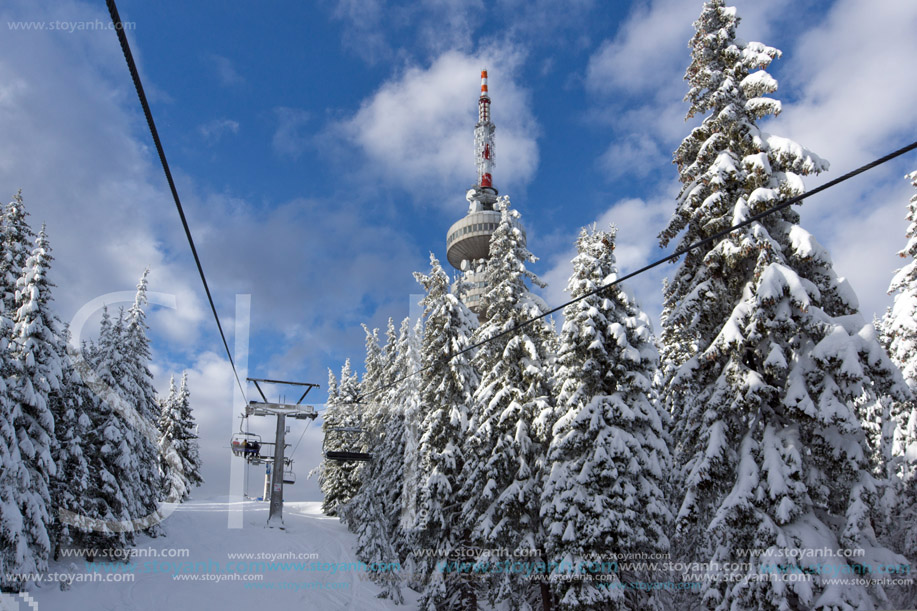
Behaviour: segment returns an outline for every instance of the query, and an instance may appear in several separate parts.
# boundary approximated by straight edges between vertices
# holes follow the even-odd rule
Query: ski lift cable
[[[188,223],[174,182],[142,84],[116,5],[115,0],[106,0],[114,27],[117,35],[145,116],[179,215],[210,306],[227,355],[236,380],[245,400],[245,391],[238,373],[209,288],[201,262],[196,249]]]
[[[291,452],[291,456],[293,455],[298,447],[298,446],[302,440],[306,432],[309,428],[312,423],[311,419],[307,424],[302,433],[296,444],[294,446],[292,451]]]
[[[807,198],[837,185],[913,150],[917,148],[916,141],[797,196],[791,198],[728,228],[699,241],[682,247],[670,254],[565,303],[465,348],[451,355],[445,356],[438,361],[399,378],[388,384],[361,395],[354,403],[359,403],[361,399],[392,388],[404,381],[428,370],[440,363],[446,363],[455,358],[472,351],[496,339],[516,333],[531,324],[591,296],[601,293],[624,281],[644,273],[666,262],[674,261],[686,253],[711,243],[738,229],[745,227],[787,207],[801,202]]]

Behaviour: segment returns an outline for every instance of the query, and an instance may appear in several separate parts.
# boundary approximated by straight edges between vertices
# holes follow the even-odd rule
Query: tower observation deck
[[[452,266],[464,273],[466,290],[460,297],[471,310],[481,315],[481,297],[488,290],[481,274],[475,272],[476,262],[488,259],[490,239],[501,219],[501,213],[493,208],[499,192],[493,185],[493,170],[495,166],[495,143],[494,138],[495,126],[491,120],[490,105],[486,70],[481,71],[481,93],[478,103],[478,121],[475,127],[475,159],[477,182],[465,195],[469,205],[466,216],[452,225],[447,233],[447,259]],[[522,230],[523,240],[526,234]]]

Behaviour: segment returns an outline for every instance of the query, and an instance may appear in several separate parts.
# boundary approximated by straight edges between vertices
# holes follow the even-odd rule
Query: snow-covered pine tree
[[[687,255],[666,289],[662,336],[664,365],[662,401],[672,415],[675,438],[675,488],[679,492],[675,550],[689,560],[750,567],[707,582],[702,598],[709,609],[766,608],[870,608],[872,595],[854,579],[831,583],[838,574],[905,560],[875,542],[871,519],[876,487],[872,472],[875,465],[863,422],[877,405],[876,387],[903,396],[890,361],[858,313],[856,296],[846,282],[836,277],[828,253],[799,224],[799,214],[786,208]],[[707,0],[696,24],[688,73],[690,113],[707,115],[674,153],[682,184],[674,217],[660,236],[663,246],[681,234],[681,246],[696,242],[804,191],[800,176],[824,170],[826,163],[794,142],[761,132],[757,120],[780,111],[779,102],[763,96],[776,90],[776,81],[764,70],[780,52],[760,43],[740,43],[736,37],[737,13],[720,0]],[[811,549],[832,551],[830,560],[805,554]],[[806,577],[797,581],[781,580],[784,574]],[[861,554],[865,555],[845,561],[844,553]]]
[[[52,511],[49,484],[56,471],[53,455],[56,446],[54,419],[50,404],[51,395],[62,393],[64,347],[55,325],[56,321],[50,310],[51,285],[47,277],[52,257],[46,235],[43,229],[36,240],[34,248],[23,266],[15,290],[12,336],[7,348],[10,352],[11,377],[7,377],[9,396],[18,406],[18,417],[15,423],[20,454],[28,472],[19,499],[28,546],[35,563],[34,572],[46,570],[52,547],[49,531],[52,519]]]
[[[653,384],[658,356],[648,317],[620,284],[592,295],[588,294],[615,279],[617,272],[613,251],[616,230],[590,232],[583,229],[577,241],[577,254],[567,289],[571,299],[583,298],[565,308],[554,386],[557,390],[556,405],[560,418],[555,424],[547,455],[547,478],[541,500],[548,558],[559,566],[557,574],[604,575],[605,580],[557,580],[553,585],[560,609],[650,609],[660,607],[653,592],[626,587],[626,582],[659,582],[659,577],[627,568],[635,563],[612,564],[611,554],[626,558],[656,557],[669,551],[668,527],[672,517],[663,494],[663,483],[671,462],[663,431],[665,417],[657,408]]]
[[[14,367],[11,361],[10,348],[14,325],[11,316],[15,292],[15,283],[18,279],[20,267],[11,272],[11,264],[15,259],[10,242],[5,212],[0,227],[0,303],[0,588],[4,591],[17,591],[25,585],[20,581],[6,576],[28,572],[35,565],[33,555],[29,547],[19,500],[22,495],[23,483],[28,481],[29,473],[20,453],[16,424],[20,419],[20,404],[11,397],[7,380],[12,380]],[[18,194],[13,203],[22,201]]]
[[[15,294],[18,281],[31,251],[35,235],[27,221],[28,213],[25,208],[20,190],[4,209],[0,223],[2,227],[2,257],[0,257],[0,281],[3,287],[2,297],[4,309],[10,317],[15,310]]]
[[[56,474],[54,420],[50,396],[61,391],[63,347],[57,320],[50,311],[51,285],[47,277],[51,260],[50,249],[44,229],[32,244],[35,235],[29,226],[21,193],[17,194],[4,210],[0,222],[0,349],[0,376],[4,380],[0,392],[0,426],[4,448],[0,456],[4,476],[0,476],[0,525],[0,535],[4,549],[0,562],[5,573],[36,573],[45,570],[53,547],[51,525],[53,518],[50,487],[51,479]],[[25,582],[9,582],[2,576],[0,586],[18,590]]]
[[[89,396],[95,407],[88,411],[92,423],[88,432],[84,449],[92,470],[89,495],[93,500],[92,516],[98,519],[97,527],[83,538],[88,547],[128,548],[134,543],[133,503],[134,491],[139,488],[136,459],[132,449],[137,432],[126,417],[130,410],[121,394],[119,381],[124,375],[123,333],[124,317],[122,310],[113,322],[106,306],[103,310],[98,341],[87,345],[87,375],[84,380],[90,390]]]
[[[359,413],[360,425],[366,433],[364,437],[375,440],[381,437],[387,412],[385,406],[384,395],[380,395],[387,379],[394,375],[394,358],[397,348],[397,339],[395,335],[393,319],[388,319],[387,343],[384,349],[379,344],[379,328],[370,329],[367,325],[362,324],[365,334],[365,348],[364,373],[360,386],[361,395],[359,399],[360,403],[349,407],[353,417]],[[361,558],[368,557],[366,549],[372,545],[373,539],[387,538],[388,534],[368,505],[376,491],[374,487],[378,473],[370,474],[373,468],[373,464],[351,463],[343,466],[350,469],[358,469],[360,482],[359,491],[354,496],[342,518],[357,536],[357,553]],[[350,441],[356,441],[355,434]]]
[[[392,317],[389,317],[386,329],[386,341],[382,349],[381,361],[383,365],[377,385],[380,388],[390,388],[395,382],[399,373],[395,367],[398,357],[399,342],[398,340],[399,336]]]
[[[425,321],[421,354],[421,408],[423,415],[420,431],[417,480],[418,508],[411,538],[416,572],[425,578],[420,606],[425,611],[472,611],[477,609],[477,596],[472,583],[456,572],[447,570],[450,562],[461,562],[460,550],[469,547],[468,533],[462,526],[462,472],[465,466],[464,443],[474,395],[479,379],[471,363],[471,354],[458,354],[469,347],[478,319],[449,289],[449,279],[436,257],[430,254],[431,272],[427,275],[413,274],[427,292],[423,300]]]
[[[401,376],[396,367],[398,344],[398,338],[393,319],[389,318],[387,324],[385,347],[379,346],[379,328],[369,330],[367,325],[362,325],[366,335],[365,342],[366,354],[364,364],[365,372],[361,382],[359,403],[350,407],[354,418],[358,418],[360,425],[366,432],[365,438],[373,440],[373,446],[384,436],[390,413],[387,401],[391,382]],[[375,477],[364,472],[373,468],[371,464],[354,464],[354,468],[360,471],[358,478],[362,481],[373,481]]]
[[[473,546],[496,553],[491,558],[525,557],[533,560],[544,555],[544,536],[539,515],[547,434],[551,427],[550,380],[554,364],[551,350],[556,342],[553,327],[542,318],[519,330],[487,342],[478,349],[472,361],[480,376],[465,451],[464,487],[460,494],[463,499],[463,525],[471,534]],[[537,259],[527,250],[518,221],[519,213],[510,207],[508,198],[503,196],[494,207],[501,212],[501,220],[491,238],[490,255],[484,276],[489,288],[483,301],[486,322],[475,331],[474,342],[488,340],[542,313],[537,301],[529,292],[525,280],[541,285],[541,281],[524,265]],[[501,602],[515,609],[529,609],[540,594],[532,585],[510,571],[499,572],[492,567],[485,576],[489,586],[488,597],[492,602]],[[550,591],[543,582],[540,592],[543,603],[550,604]]]
[[[62,390],[51,395],[50,406],[54,416],[56,441],[52,455],[56,465],[56,473],[50,482],[50,489],[52,512],[52,534],[53,556],[57,560],[60,549],[80,547],[85,532],[90,532],[89,521],[93,516],[93,500],[90,496],[93,468],[88,462],[86,454],[86,441],[91,425],[89,414],[95,404],[68,354],[63,360]],[[65,347],[69,336],[69,330],[65,329],[61,337]]]
[[[911,197],[906,218],[910,223],[906,232],[908,243],[898,254],[903,258],[909,258],[908,263],[897,271],[890,284],[889,292],[895,294],[893,306],[887,311],[881,323],[882,339],[893,361],[900,369],[913,395],[917,395],[917,193]],[[895,546],[913,562],[917,561],[917,402],[913,398],[907,401],[891,402],[891,413],[897,426],[894,438],[893,461],[893,475],[897,480],[898,498],[891,522],[893,526],[891,534]],[[905,177],[917,188],[917,172],[912,172]]]
[[[197,426],[190,403],[190,392],[187,372],[183,372],[177,399],[177,431],[173,445],[177,445],[182,460],[184,476],[189,484],[188,488],[197,487],[204,483],[201,472],[201,466],[200,452],[197,431]]]
[[[12,331],[12,321],[6,316],[6,312],[0,307],[0,588],[4,591],[15,591],[25,585],[15,579],[7,579],[7,575],[25,573],[33,564],[24,529],[24,521],[18,500],[21,495],[21,486],[23,481],[27,481],[28,472],[19,451],[15,423],[18,418],[19,406],[9,396],[9,391],[6,381],[12,368],[7,349]]]
[[[124,439],[130,430],[112,406],[118,398],[117,393],[109,384],[114,379],[109,364],[120,359],[120,344],[116,339],[116,329],[106,306],[103,311],[97,342],[84,342],[82,360],[76,360],[83,384],[74,388],[82,400],[90,422],[84,438],[83,451],[90,469],[89,483],[87,493],[89,510],[84,515],[94,521],[94,527],[80,533],[79,545],[87,548],[98,547],[126,548],[133,544],[133,532],[128,526],[131,519],[127,497],[130,491],[130,474],[122,480],[122,465],[131,462]]]
[[[340,383],[329,370],[329,381],[328,398],[323,416],[323,431],[326,438],[324,450],[353,450],[345,445],[349,439],[343,435],[329,435],[329,429],[340,427],[359,427],[358,406],[354,404],[360,398],[360,385],[357,375],[352,368],[348,358],[342,368]],[[320,469],[319,483],[323,496],[322,511],[328,515],[339,515],[340,509],[354,497],[360,486],[360,469],[352,463],[339,463],[325,458]]]
[[[152,373],[149,368],[151,357],[144,306],[148,304],[147,298],[149,269],[147,267],[138,282],[135,300],[126,315],[123,337],[124,351],[124,375],[118,382],[127,404],[133,408],[139,418],[131,424],[135,430],[133,438],[133,455],[138,468],[137,479],[138,486],[134,491],[132,515],[140,527],[154,535],[159,534],[158,503],[160,496],[158,437],[157,424],[160,414]]]
[[[170,396],[163,402],[159,424],[159,450],[165,499],[181,502],[188,499],[192,488],[202,484],[200,457],[195,424],[190,405],[190,395],[186,371],[182,376],[179,390],[175,388],[174,377],[170,379]],[[169,456],[174,453],[174,457]]]
[[[177,390],[175,383],[174,376],[170,376],[169,391],[167,397],[159,397],[159,409],[160,413],[157,424],[157,428],[159,436],[158,440],[161,498],[168,498],[171,489],[179,499],[184,496],[185,490],[180,477],[174,480],[171,475],[170,462],[178,466],[178,456],[174,451],[169,458],[167,455],[172,446],[167,436],[171,425],[171,411],[177,397]]]
[[[405,318],[397,339],[390,321],[387,344],[381,354],[395,356],[394,361],[387,361],[377,375],[390,383],[401,380],[391,387],[375,386],[376,394],[364,394],[363,404],[371,407],[372,418],[367,429],[368,438],[372,440],[373,460],[367,463],[362,473],[362,482],[360,491],[346,511],[346,521],[358,538],[356,553],[367,563],[398,563],[403,566],[409,553],[406,533],[402,520],[404,497],[404,475],[406,463],[411,459],[405,456],[406,440],[405,418],[407,413],[413,413],[419,400],[416,378],[402,379],[418,369],[419,357],[419,343],[413,336],[409,318]],[[403,603],[399,573],[381,572],[372,574],[373,579],[385,587],[382,595]]]
[[[338,503],[335,498],[338,486],[335,481],[340,475],[337,469],[340,466],[324,457],[319,466],[310,472],[310,477],[317,476],[320,489],[323,495],[322,511],[328,515],[337,515],[336,510]],[[336,405],[338,392],[338,381],[333,371],[329,367],[328,374],[328,385],[325,409],[322,415],[323,445],[323,452],[339,449],[336,439],[329,436],[329,429],[336,424],[338,414]]]
[[[397,369],[402,372],[402,381],[392,389],[394,394],[392,401],[399,406],[403,413],[403,439],[400,504],[399,525],[396,545],[404,558],[410,558],[410,537],[416,523],[418,507],[419,452],[420,430],[423,418],[423,411],[421,405],[421,395],[422,379],[419,374],[421,367],[421,349],[424,329],[422,316],[411,325],[410,317],[403,319],[399,339],[399,347]]]

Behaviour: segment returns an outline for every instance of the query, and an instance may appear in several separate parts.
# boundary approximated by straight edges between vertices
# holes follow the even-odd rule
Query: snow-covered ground
[[[138,537],[137,555],[125,563],[109,563],[111,559],[99,559],[91,566],[81,558],[51,563],[51,573],[71,573],[75,578],[69,591],[61,591],[57,582],[30,588],[29,594],[38,604],[38,611],[65,609],[76,611],[90,610],[133,611],[248,609],[386,610],[416,608],[416,593],[404,588],[405,606],[398,606],[377,596],[382,590],[368,580],[367,567],[358,563],[351,550],[355,539],[337,519],[322,515],[318,502],[291,502],[284,505],[284,530],[265,528],[269,504],[253,501],[230,503],[224,498],[183,503],[163,524],[167,535],[159,538]],[[242,529],[230,529],[227,525],[230,511],[242,509]],[[21,609],[29,608],[23,599],[16,597]],[[249,554],[242,558],[234,554]]]

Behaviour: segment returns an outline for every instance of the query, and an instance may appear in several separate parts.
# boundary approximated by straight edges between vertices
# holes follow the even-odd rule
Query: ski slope
[[[231,503],[224,498],[183,503],[163,524],[167,536],[158,538],[138,537],[135,557],[118,564],[98,557],[93,565],[78,557],[51,563],[50,573],[69,573],[75,578],[69,590],[62,592],[57,582],[30,587],[29,595],[38,603],[38,611],[65,609],[76,611],[140,611],[228,609],[272,609],[365,610],[416,609],[417,594],[404,587],[405,605],[401,606],[377,597],[382,590],[368,579],[367,568],[356,560],[351,551],[355,539],[337,519],[322,515],[319,502],[291,502],[284,505],[284,530],[266,528],[268,503],[249,501]],[[227,528],[229,512],[242,509],[242,529]],[[243,559],[236,554],[249,554]],[[23,610],[29,606],[19,602]]]

